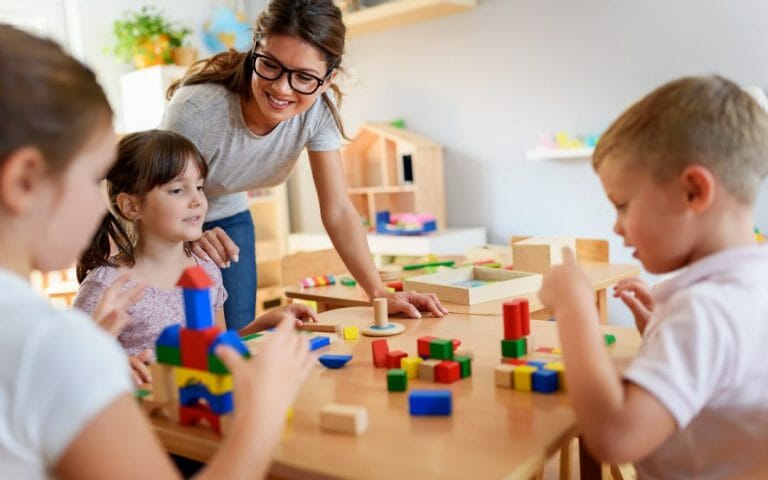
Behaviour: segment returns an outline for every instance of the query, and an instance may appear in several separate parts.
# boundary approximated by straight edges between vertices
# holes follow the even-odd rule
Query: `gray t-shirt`
[[[248,206],[246,190],[275,186],[285,180],[294,166],[301,152],[305,147],[310,151],[328,151],[340,148],[340,136],[331,112],[319,96],[309,110],[280,123],[274,130],[263,136],[254,134],[245,124],[238,95],[225,89],[221,84],[207,83],[181,87],[174,95],[161,121],[160,128],[180,133],[196,144],[209,164],[209,172],[206,184],[206,193],[210,204],[206,221],[222,219],[247,210]]]

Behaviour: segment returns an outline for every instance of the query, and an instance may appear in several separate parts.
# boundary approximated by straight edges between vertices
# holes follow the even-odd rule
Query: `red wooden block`
[[[392,369],[401,369],[401,360],[409,355],[405,352],[396,350],[395,351],[391,351],[386,354],[386,364],[387,368]]]
[[[502,358],[502,363],[506,364],[517,365],[527,365],[527,361],[521,359],[513,358]]]
[[[397,292],[403,291],[403,282],[401,281],[393,281],[391,282],[386,283],[386,287],[392,288]]]
[[[373,364],[377,368],[387,368],[387,354],[389,351],[388,343],[386,339],[379,339],[371,342]]]
[[[520,303],[520,314],[522,326],[522,335],[526,336],[530,335],[530,320],[529,301],[526,299],[519,299]]]
[[[418,356],[423,357],[430,357],[430,342],[438,337],[430,336],[422,336],[417,339],[417,352]]]
[[[179,415],[179,423],[184,426],[193,425],[202,420],[206,420],[217,434],[221,435],[220,421],[219,415],[213,412],[208,406],[201,404],[189,406],[180,406]]]
[[[435,366],[435,381],[441,383],[452,383],[459,380],[461,378],[460,369],[460,365],[458,362],[446,360],[441,362]]]
[[[551,354],[553,351],[553,347],[538,347],[540,348],[536,348],[535,352],[540,353],[544,353]]]
[[[220,334],[220,330],[216,325],[202,330],[197,330],[186,328],[182,328],[180,334],[180,347],[182,366],[208,371],[208,350],[210,346]]]
[[[520,302],[519,300],[511,300],[503,303],[504,338],[507,340],[512,340],[520,338],[523,336],[523,330],[522,326]]]
[[[457,339],[452,339],[453,347],[454,352],[461,344],[462,343],[461,340]]]
[[[203,268],[199,266],[186,268],[176,285],[182,288],[199,289],[205,289],[209,287],[213,284],[212,281]]]

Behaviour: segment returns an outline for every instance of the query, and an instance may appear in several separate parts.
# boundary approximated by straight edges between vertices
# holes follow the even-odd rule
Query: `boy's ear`
[[[116,204],[120,214],[130,221],[135,221],[139,220],[141,208],[141,204],[136,196],[124,193],[119,193],[116,198]]]
[[[695,213],[701,213],[705,211],[714,203],[717,185],[715,176],[710,169],[700,165],[692,165],[685,168],[680,176],[687,207]]]
[[[36,196],[37,190],[41,184],[49,179],[47,175],[48,169],[43,154],[38,148],[31,146],[26,146],[13,151],[0,166],[0,205],[11,213],[18,214],[36,206],[37,200]]]

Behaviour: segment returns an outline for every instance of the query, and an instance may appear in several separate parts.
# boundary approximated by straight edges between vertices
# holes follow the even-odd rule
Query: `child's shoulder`
[[[202,267],[214,283],[214,284],[218,285],[222,283],[222,279],[221,272],[218,266],[213,261],[208,258],[203,258],[196,255],[192,252],[192,257],[194,258],[198,265]]]
[[[81,283],[82,284],[89,282],[97,283],[105,287],[110,285],[125,269],[121,267],[109,265],[103,265],[90,270]]]

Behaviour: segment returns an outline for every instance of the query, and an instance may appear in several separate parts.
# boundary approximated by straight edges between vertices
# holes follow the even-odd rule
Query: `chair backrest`
[[[324,250],[301,252],[284,256],[281,261],[282,282],[284,286],[298,284],[302,279],[312,276],[337,275],[347,271],[346,267],[334,248]]]
[[[607,240],[603,239],[598,239],[576,238],[576,254],[578,262],[609,262],[609,244]],[[510,246],[516,242],[531,238],[530,236],[512,236],[510,240]]]

